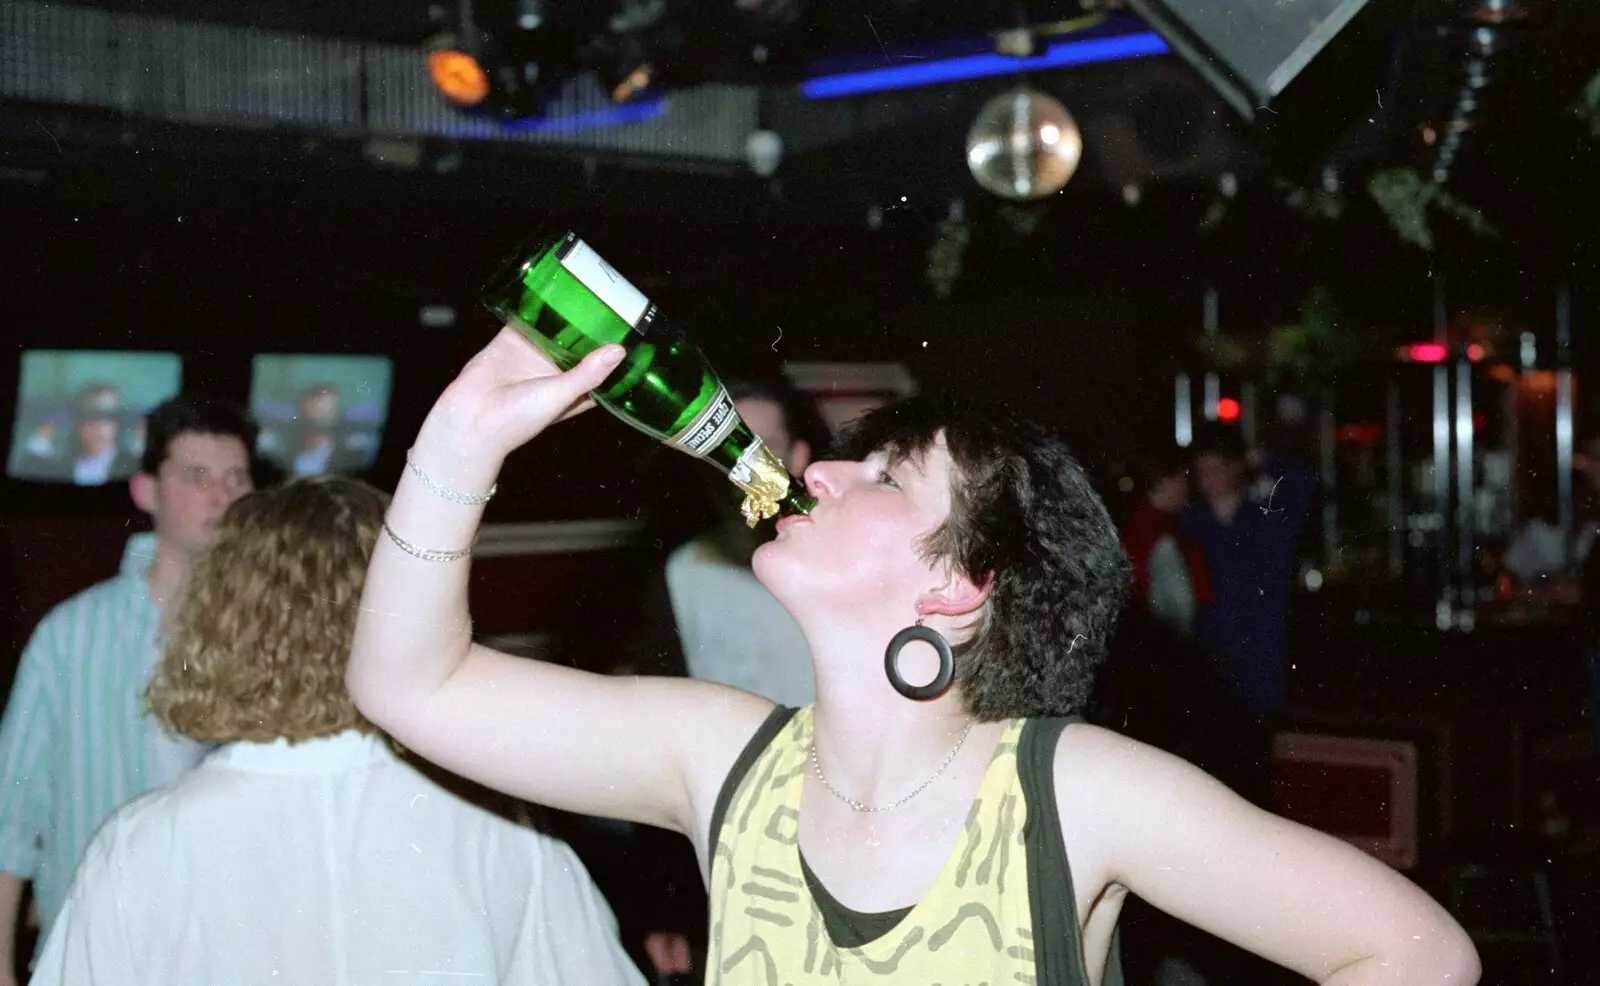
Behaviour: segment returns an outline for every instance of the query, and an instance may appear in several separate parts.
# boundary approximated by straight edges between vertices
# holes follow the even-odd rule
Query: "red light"
[[[1336,440],[1341,443],[1369,446],[1377,444],[1383,437],[1382,426],[1372,423],[1355,423],[1342,426],[1336,431]]]
[[[1240,403],[1235,399],[1225,397],[1219,399],[1217,403],[1217,416],[1219,420],[1226,422],[1233,422],[1239,419],[1241,411]]]
[[[1486,355],[1486,351],[1483,345],[1476,343],[1471,343],[1466,348],[1466,354],[1468,359],[1473,362],[1480,361]]]
[[[1442,343],[1415,343],[1405,348],[1406,358],[1414,362],[1425,363],[1440,363],[1445,361],[1448,355],[1448,348]]]

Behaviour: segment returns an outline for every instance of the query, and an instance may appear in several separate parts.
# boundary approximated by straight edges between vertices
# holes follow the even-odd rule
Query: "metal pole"
[[[1435,536],[1438,584],[1440,591],[1439,623],[1442,628],[1449,625],[1452,617],[1445,608],[1453,605],[1454,593],[1453,570],[1449,562],[1450,522],[1450,502],[1451,422],[1448,366],[1440,364],[1433,367],[1433,499],[1434,515],[1437,521]],[[1448,344],[1443,274],[1436,274],[1433,280],[1434,341]]]
[[[1437,573],[1442,603],[1453,596],[1452,568],[1448,563],[1450,532],[1450,499],[1451,425],[1449,399],[1449,378],[1447,366],[1440,364],[1433,368],[1433,513],[1436,523],[1434,531],[1436,547]]]
[[[1455,392],[1455,437],[1457,562],[1461,603],[1471,606],[1475,601],[1476,576],[1474,561],[1474,519],[1476,499],[1474,485],[1474,429],[1472,399],[1471,362],[1464,359],[1457,362]]]
[[[1556,303],[1556,463],[1559,522],[1564,551],[1564,565],[1569,568],[1576,563],[1574,539],[1574,494],[1572,476],[1574,461],[1573,394],[1573,373],[1571,367],[1570,286],[1563,285],[1558,289]]]
[[[1217,290],[1209,285],[1204,291],[1202,319],[1204,336],[1209,341],[1214,341],[1219,333],[1219,299]],[[1220,379],[1215,371],[1208,370],[1203,377],[1202,413],[1206,421],[1217,421],[1217,407],[1220,396]]]
[[[1194,426],[1192,402],[1192,382],[1188,373],[1179,373],[1175,379],[1174,400],[1174,438],[1178,447],[1187,448],[1192,444],[1194,437]]]

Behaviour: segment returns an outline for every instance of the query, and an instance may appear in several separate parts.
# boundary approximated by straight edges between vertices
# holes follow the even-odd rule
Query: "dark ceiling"
[[[1174,55],[1035,73],[1028,81],[1071,106],[1085,134],[1085,162],[1073,189],[1095,188],[1115,202],[1131,186],[1177,185],[1171,199],[1201,210],[1226,176],[1279,189],[1281,198],[1316,211],[1318,195],[1355,189],[1375,170],[1403,165],[1483,210],[1508,229],[1572,228],[1575,241],[1590,242],[1600,208],[1592,177],[1600,166],[1595,141],[1574,111],[1583,83],[1600,69],[1600,5],[1584,0],[1395,0],[1374,4],[1330,45],[1282,98],[1252,121],[1241,120],[1193,68]],[[781,74],[753,72],[749,49],[721,39],[721,57],[701,59],[698,78],[755,94],[736,113],[719,104],[692,117],[678,99],[652,144],[629,145],[624,128],[521,145],[439,130],[410,137],[376,129],[319,131],[281,122],[235,127],[177,113],[162,116],[110,104],[0,97],[0,184],[30,198],[39,189],[102,180],[119,189],[125,172],[195,176],[235,169],[326,177],[342,187],[377,166],[439,184],[538,179],[548,188],[594,187],[597,170],[618,169],[654,176],[654,194],[717,187],[720,206],[757,210],[834,208],[854,216],[910,193],[909,207],[942,212],[951,198],[982,199],[962,164],[961,146],[976,109],[1010,79],[937,85],[842,100],[808,100]],[[1044,35],[1087,17],[1137,23],[1119,4],[960,2],[956,0],[810,0],[786,29],[763,39],[771,66],[841,65],[944,45],[993,45],[994,32],[1026,25]],[[96,0],[88,9],[407,46],[416,51],[458,21],[460,1],[384,0]],[[760,126],[776,130],[788,151],[775,176],[757,179],[745,166],[739,133],[714,152],[700,134]],[[655,3],[690,21],[731,6],[702,0],[618,0],[614,7]],[[1525,19],[1495,25],[1472,16],[1486,10],[1528,13]],[[547,10],[603,10],[607,4],[547,3]],[[475,0],[479,13],[510,7],[516,0]]]
[[[269,114],[237,122],[163,109],[196,79],[234,80],[228,60],[200,50],[140,104],[121,88],[144,77],[96,72],[95,57],[116,46],[128,60],[149,50],[113,34],[47,65],[42,83],[73,77],[96,82],[54,97],[7,95],[6,57],[0,59],[0,294],[12,308],[7,324],[53,344],[173,345],[202,350],[387,346],[420,353],[411,390],[426,394],[476,330],[475,279],[517,238],[553,222],[582,229],[719,353],[818,359],[905,359],[926,379],[987,373],[1046,392],[1066,365],[1100,369],[1054,401],[1062,417],[1119,409],[1105,441],[1122,434],[1124,405],[1139,405],[1149,434],[1161,434],[1160,406],[1198,317],[1202,288],[1218,288],[1229,326],[1271,326],[1293,316],[1309,285],[1332,283],[1372,322],[1414,340],[1431,318],[1430,274],[1448,272],[1454,305],[1511,304],[1526,323],[1546,326],[1556,284],[1573,284],[1579,324],[1592,324],[1600,253],[1597,143],[1571,111],[1584,80],[1600,69],[1600,5],[1572,0],[1542,5],[1530,20],[1479,36],[1460,3],[1395,0],[1372,29],[1341,34],[1274,110],[1246,123],[1178,56],[1157,56],[1032,73],[1027,82],[1070,106],[1085,137],[1084,165],[1058,197],[1016,209],[983,193],[966,172],[962,141],[980,105],[1016,79],[986,79],[829,100],[809,99],[782,79],[751,85],[746,65],[700,90],[673,91],[665,114],[643,123],[519,142],[453,118],[425,132],[378,128],[364,96],[340,125],[290,124]],[[312,3],[307,0],[103,0],[91,6],[0,0],[0,21],[25,4],[51,11],[113,10],[347,39],[386,48],[412,83],[404,98],[438,104],[422,73],[422,44],[451,14],[419,3]],[[805,57],[841,61],[945,40],[967,44],[1019,21],[1017,4],[813,2],[788,42]],[[1373,173],[1402,165],[1431,180],[1444,133],[1463,136],[1437,187],[1486,213],[1499,238],[1468,238],[1448,216],[1434,214],[1438,251],[1402,247],[1366,189]],[[957,205],[968,217],[965,268],[949,299],[936,299],[928,283]],[[773,176],[753,175],[742,150],[749,128],[777,131],[789,150]],[[443,301],[463,312],[460,334],[417,328],[417,307]],[[1084,11],[1028,5],[1026,23],[1046,26]],[[317,62],[336,89],[342,60]],[[302,79],[297,65],[261,75]],[[314,109],[317,88],[296,91]]]

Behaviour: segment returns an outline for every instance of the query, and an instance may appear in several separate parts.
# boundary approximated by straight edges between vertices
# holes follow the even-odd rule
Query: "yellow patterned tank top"
[[[853,916],[880,929],[868,939],[840,941],[841,910],[805,867],[798,841],[798,812],[813,737],[811,708],[775,710],[730,772],[713,816],[713,853],[709,886],[711,927],[706,986],[808,986],[887,983],[1087,986],[1075,900],[1060,831],[1051,766],[1056,739],[1067,720],[1017,720],[1006,729],[983,778],[955,848],[927,895],[903,913]],[[1102,986],[1120,985],[1120,968],[1113,953]]]

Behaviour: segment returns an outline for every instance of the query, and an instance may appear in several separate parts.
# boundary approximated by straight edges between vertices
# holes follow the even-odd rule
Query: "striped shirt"
[[[79,858],[101,824],[124,803],[170,781],[197,762],[205,751],[197,743],[168,737],[146,707],[143,694],[157,655],[158,608],[150,597],[145,572],[154,546],[149,534],[131,538],[118,576],[96,585],[55,607],[39,624],[22,654],[0,731],[0,870],[33,882],[42,944],[65,899]]]

